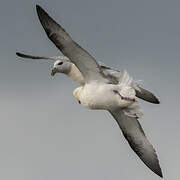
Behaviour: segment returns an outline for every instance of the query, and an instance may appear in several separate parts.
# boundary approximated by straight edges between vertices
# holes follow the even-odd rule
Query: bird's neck
[[[77,67],[73,64],[72,63],[70,70],[67,74],[71,79],[78,83],[82,85],[84,85],[85,81],[84,83],[84,78],[82,74]]]

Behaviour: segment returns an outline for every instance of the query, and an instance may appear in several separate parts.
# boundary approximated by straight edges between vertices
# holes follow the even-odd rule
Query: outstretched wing
[[[49,16],[41,7],[37,5],[36,7],[38,16],[41,23],[46,33],[49,38],[63,54],[69,58],[78,68],[80,70],[84,77],[86,82],[94,80],[100,80],[105,81],[105,77],[103,77],[103,74],[99,65],[93,57],[86,51],[82,48],[74,41],[72,39],[66,31]]]
[[[37,60],[42,60],[43,59],[56,61],[57,60],[65,60],[63,61],[68,60],[69,60],[67,57],[63,56],[49,56],[51,57],[43,56],[37,56],[29,55],[18,52],[16,52],[16,55],[20,57],[25,58]]]
[[[157,156],[157,155],[153,147],[148,140],[139,122],[136,117],[127,116],[123,111],[116,111],[114,112],[110,112],[117,122],[122,131],[124,136],[127,140],[129,144],[133,150],[148,167],[155,173],[161,177],[163,177],[162,173]]]

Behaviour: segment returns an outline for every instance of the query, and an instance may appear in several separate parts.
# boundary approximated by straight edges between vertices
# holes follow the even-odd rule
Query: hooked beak
[[[53,68],[50,74],[52,75],[50,76],[54,76],[56,74],[56,70],[57,69]]]

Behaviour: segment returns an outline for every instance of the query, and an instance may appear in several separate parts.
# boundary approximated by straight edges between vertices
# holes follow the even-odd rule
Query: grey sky
[[[179,178],[180,144],[180,121],[179,115],[180,87],[179,83],[180,77],[180,25],[179,21],[180,13],[180,1],[156,0],[114,0],[110,1],[104,0],[53,0],[49,1],[21,0],[3,0],[0,7],[1,37],[0,47],[1,51],[0,70],[0,107],[1,111],[0,132],[0,179],[7,180],[57,180],[61,179],[68,180],[126,180],[156,180],[160,178],[151,172],[137,157],[128,145],[115,121],[107,112],[99,111],[90,111],[79,105],[73,97],[71,92],[77,85],[63,75],[57,75],[52,79],[49,74],[52,63],[43,61],[35,62],[28,60],[24,61],[16,57],[15,52],[19,51],[36,55],[56,55],[61,54],[49,40],[45,34],[38,20],[35,10],[35,5],[38,4],[45,8],[56,21],[62,24],[75,40],[97,59],[102,61],[106,64],[121,69],[125,69],[136,79],[144,79],[144,87],[154,92],[161,100],[161,105],[154,105],[143,102],[141,104],[144,111],[144,116],[140,121],[149,139],[157,151],[165,179],[172,180]]]

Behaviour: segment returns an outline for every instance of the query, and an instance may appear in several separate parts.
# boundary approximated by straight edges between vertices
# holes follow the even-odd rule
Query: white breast
[[[93,83],[89,84],[86,84],[83,86],[76,88],[73,92],[73,94],[77,100],[81,102],[82,105],[89,108],[90,109],[94,109],[111,110],[119,108],[124,108],[132,105],[135,102],[122,99],[120,95],[118,93],[114,93],[113,90],[115,89],[119,91],[120,92],[119,86],[108,84],[104,84]],[[123,94],[125,95],[125,91]]]
[[[93,101],[95,98],[93,95],[92,91],[85,86],[86,87],[82,86],[77,88],[73,91],[73,93],[74,97],[84,106],[91,109],[94,109],[93,106],[94,108],[93,103],[94,105]]]

